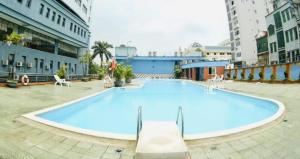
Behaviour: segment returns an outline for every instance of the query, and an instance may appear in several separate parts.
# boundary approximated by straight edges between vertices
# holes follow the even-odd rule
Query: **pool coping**
[[[127,140],[131,141],[136,140],[136,135],[129,135],[113,133],[98,131],[84,129],[55,122],[39,117],[37,115],[58,109],[69,105],[98,95],[114,89],[131,89],[126,87],[116,88],[113,87],[84,97],[68,102],[64,103],[48,108],[43,109],[26,114],[22,115],[24,117],[31,120],[53,127],[72,132],[91,136],[112,139],[123,140]],[[214,89],[226,92],[245,96],[262,100],[270,101],[278,105],[278,111],[272,116],[261,121],[246,125],[236,128],[218,131],[191,135],[184,135],[184,140],[196,140],[226,136],[239,133],[245,132],[245,131],[261,127],[278,119],[284,114],[285,110],[284,104],[276,100],[269,98],[259,97],[254,95],[250,95],[245,93],[237,92],[219,88],[212,88]],[[209,87],[203,84],[188,80],[178,80],[183,81],[193,83],[191,84],[199,85],[205,87]],[[139,87],[130,87],[133,88],[141,88]]]

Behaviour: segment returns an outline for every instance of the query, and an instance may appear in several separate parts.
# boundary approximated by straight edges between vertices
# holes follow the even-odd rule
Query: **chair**
[[[55,81],[56,79],[55,85],[60,84],[61,87],[63,84],[64,84],[68,86],[69,88],[71,83],[71,82],[66,81],[65,79],[61,79],[58,75],[54,75]]]
[[[104,87],[107,88],[113,87],[113,83],[112,79],[108,76],[105,76],[104,81]]]

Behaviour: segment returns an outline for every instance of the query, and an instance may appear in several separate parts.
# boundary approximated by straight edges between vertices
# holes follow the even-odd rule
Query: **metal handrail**
[[[138,142],[140,132],[142,128],[142,106],[139,106],[138,111],[137,126],[137,140]]]
[[[181,116],[181,134],[183,138],[184,136],[184,119],[183,110],[181,106],[178,108],[178,111],[177,116],[176,123],[179,127],[179,120]]]

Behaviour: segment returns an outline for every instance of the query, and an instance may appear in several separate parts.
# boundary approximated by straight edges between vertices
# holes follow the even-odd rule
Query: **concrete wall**
[[[119,64],[120,63],[126,63],[132,66],[133,68],[133,72],[136,74],[174,74],[175,61],[169,60],[128,60],[130,61],[122,60],[117,60]]]
[[[254,80],[260,80],[259,74],[262,70],[264,75],[263,80],[266,81],[272,80],[271,79],[271,77],[272,73],[275,77],[276,82],[277,81],[281,81],[286,80],[285,73],[286,72],[288,76],[289,77],[287,77],[289,81],[296,81],[300,80],[300,62],[297,63],[293,63],[283,64],[268,66],[257,67],[243,68],[237,69],[238,74],[244,69],[245,71],[245,79],[247,79],[248,81],[249,74],[252,73],[254,77],[253,81]],[[236,69],[227,69],[226,71],[225,69],[225,74],[231,72],[231,77],[228,79],[233,79],[233,76],[236,70]],[[238,78],[236,79],[240,80],[240,76],[238,75],[237,76]]]

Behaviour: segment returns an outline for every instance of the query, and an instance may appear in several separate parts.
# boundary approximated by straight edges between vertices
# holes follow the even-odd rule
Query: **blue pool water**
[[[183,81],[171,80],[146,80],[142,88],[128,89],[114,88],[96,96],[87,99],[67,106],[62,108],[47,112],[39,115],[39,117],[52,121],[63,124],[84,129],[111,133],[132,135],[136,135],[137,115],[138,106],[143,106],[143,121],[175,121],[179,105],[183,107],[185,123],[185,134],[198,134],[224,130],[243,126],[263,120],[275,114],[279,108],[275,103],[268,101],[217,90],[212,94],[208,94],[206,89],[202,86]]]

